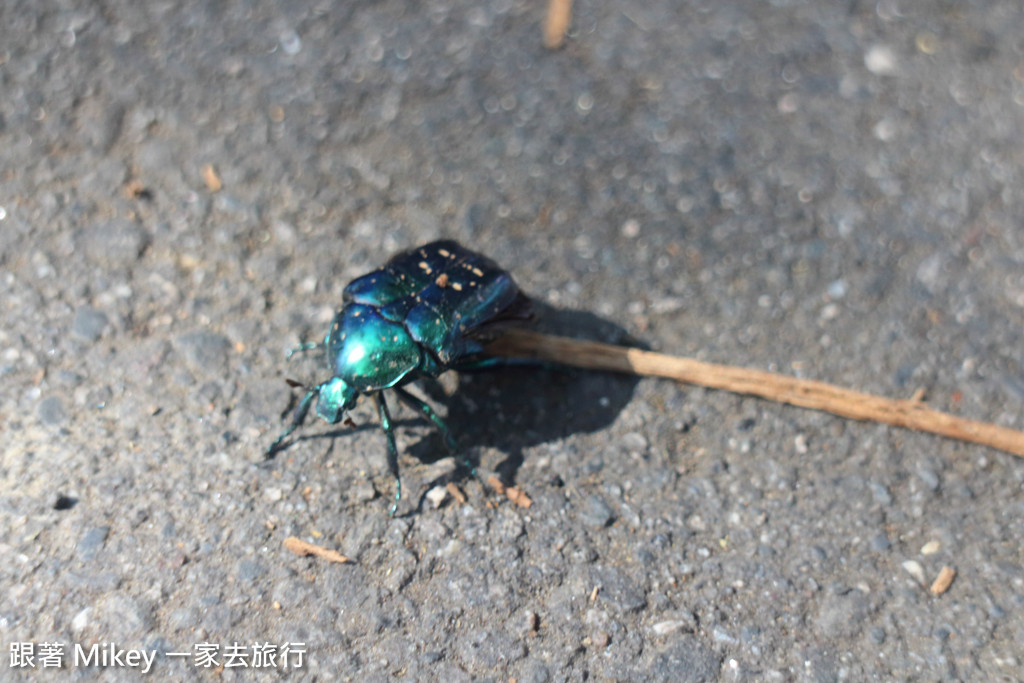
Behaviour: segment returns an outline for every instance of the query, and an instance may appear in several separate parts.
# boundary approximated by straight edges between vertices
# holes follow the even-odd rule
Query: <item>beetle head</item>
[[[354,388],[346,384],[344,380],[339,377],[334,378],[319,385],[319,396],[317,404],[317,413],[320,418],[331,424],[336,424],[342,420],[345,412],[354,407],[358,394]]]

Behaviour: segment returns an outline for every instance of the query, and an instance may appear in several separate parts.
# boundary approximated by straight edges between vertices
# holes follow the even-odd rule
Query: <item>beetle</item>
[[[343,290],[343,305],[336,314],[322,343],[306,343],[288,353],[324,348],[330,378],[308,388],[294,412],[290,426],[267,448],[266,458],[273,457],[287,437],[303,424],[315,398],[317,416],[333,425],[342,421],[362,394],[373,398],[387,443],[387,462],[395,483],[395,497],[388,514],[394,517],[402,493],[394,431],[385,392],[392,391],[397,398],[435,425],[453,456],[459,449],[445,421],[427,404],[403,388],[418,379],[436,377],[448,370],[471,370],[495,366],[507,360],[485,356],[483,345],[500,331],[502,326],[528,320],[532,314],[531,300],[521,292],[510,274],[488,258],[465,248],[453,240],[440,240],[396,254],[383,267],[351,281]],[[465,458],[464,463],[475,474],[471,463]]]

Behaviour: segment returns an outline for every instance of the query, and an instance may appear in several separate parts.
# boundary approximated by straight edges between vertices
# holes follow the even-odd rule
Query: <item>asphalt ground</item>
[[[262,459],[298,397],[283,379],[325,380],[322,357],[285,360],[286,348],[323,337],[346,283],[402,249],[445,236],[494,257],[545,310],[543,324],[594,339],[636,339],[659,351],[809,377],[898,398],[923,390],[930,406],[1024,429],[1024,12],[1019,2],[578,1],[565,47],[551,52],[541,45],[542,2],[133,2],[101,3],[7,2],[0,6],[0,451],[0,628],[9,662],[0,678],[28,680],[60,661],[51,679],[131,680],[142,674],[123,659],[98,664],[97,643],[157,653],[149,675],[185,680],[297,677],[320,680],[1024,680],[1024,460],[995,450],[664,381],[545,369],[449,376],[427,390],[484,479],[497,472],[533,500],[523,509],[466,474],[417,415],[395,406],[405,495],[397,518],[386,516],[393,489],[371,400],[354,410],[356,429],[311,422],[274,461]],[[293,554],[283,544],[292,536],[349,556],[347,565]],[[928,589],[944,566],[957,572],[945,593]],[[466,502],[426,493],[454,481]]]

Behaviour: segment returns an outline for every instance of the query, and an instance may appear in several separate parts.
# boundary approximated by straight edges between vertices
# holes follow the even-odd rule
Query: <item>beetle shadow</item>
[[[479,455],[484,448],[493,447],[506,455],[493,470],[504,485],[513,485],[528,448],[580,433],[595,432],[610,425],[632,397],[640,377],[623,374],[538,363],[521,364],[459,374],[457,391],[447,397],[437,380],[420,382],[416,386],[433,404],[447,407],[446,421],[460,448],[457,460],[467,457],[472,465],[479,465]],[[561,310],[535,302],[534,307],[538,319],[529,326],[538,332],[639,348],[645,347],[618,325],[585,311]],[[431,429],[425,437],[407,448],[407,452],[426,464],[450,457],[436,431]],[[425,491],[451,477],[447,475],[427,484]],[[468,475],[464,466],[455,471],[456,478]]]

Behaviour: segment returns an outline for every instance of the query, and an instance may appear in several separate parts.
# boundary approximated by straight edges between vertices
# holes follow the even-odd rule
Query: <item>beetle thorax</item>
[[[371,392],[394,386],[420,365],[421,357],[420,348],[401,323],[387,320],[373,307],[354,303],[346,306],[336,315],[326,340],[328,362],[335,377],[342,378],[348,386],[361,393]]]

